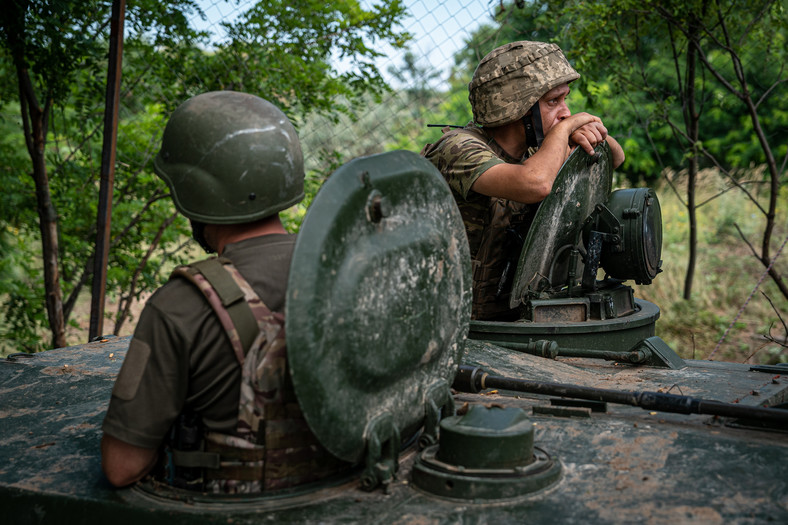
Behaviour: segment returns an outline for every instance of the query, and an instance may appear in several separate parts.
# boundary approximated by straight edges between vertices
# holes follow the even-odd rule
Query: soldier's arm
[[[127,443],[105,433],[102,438],[101,446],[102,456],[102,470],[111,484],[117,487],[122,487],[138,481],[152,469],[156,462],[158,453],[156,449],[141,448]]]
[[[612,156],[613,166],[614,169],[619,167],[623,163],[625,159],[625,154],[620,144],[611,136],[607,136],[605,140],[610,147]]]
[[[561,167],[571,151],[569,140],[578,129],[593,123],[601,125],[601,119],[587,113],[578,113],[561,121],[550,129],[538,151],[520,164],[499,164],[488,169],[475,181],[471,189],[476,192],[492,197],[502,198],[528,204],[542,201],[550,193],[554,181]],[[597,130],[601,137],[592,139],[593,132],[587,129],[583,135],[584,142],[591,146],[593,153],[593,142],[603,140],[601,131]],[[584,147],[587,144],[578,144]]]

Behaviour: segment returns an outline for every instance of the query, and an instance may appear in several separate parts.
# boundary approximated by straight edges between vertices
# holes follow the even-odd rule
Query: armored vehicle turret
[[[555,192],[541,205],[517,266],[511,297],[522,319],[508,323],[470,321],[470,262],[463,224],[444,179],[430,163],[413,153],[400,151],[356,159],[335,172],[316,196],[299,234],[287,293],[288,353],[295,392],[310,428],[331,454],[357,465],[352,471],[318,483],[253,495],[217,495],[178,489],[149,478],[125,489],[113,489],[100,473],[99,430],[129,339],[108,337],[92,343],[29,355],[14,354],[0,363],[0,512],[4,523],[552,523],[751,523],[788,521],[788,410],[783,409],[788,391],[788,369],[682,359],[655,335],[658,306],[635,298],[625,280],[648,283],[660,269],[661,222],[658,199],[647,189],[612,192],[608,153],[601,147],[594,158],[575,151],[557,178]]]

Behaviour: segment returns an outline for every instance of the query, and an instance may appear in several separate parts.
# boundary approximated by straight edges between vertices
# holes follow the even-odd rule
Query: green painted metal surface
[[[623,231],[618,232],[622,240],[623,250],[619,252],[605,250],[602,255],[602,265],[609,274],[621,279],[632,279],[638,284],[650,284],[655,276],[661,271],[662,221],[661,208],[656,194],[650,188],[632,188],[634,189],[618,190],[611,193],[607,206],[619,222]]]
[[[787,434],[736,426],[736,422],[718,418],[647,412],[633,407],[612,405],[583,419],[533,414],[533,409],[551,403],[544,396],[512,395],[505,392],[455,395],[458,404],[494,404],[525,409],[535,427],[535,446],[559,461],[563,468],[559,481],[546,489],[514,499],[506,504],[448,500],[424,493],[413,485],[413,466],[419,453],[413,445],[401,455],[399,472],[388,493],[360,491],[358,477],[348,482],[307,493],[288,493],[262,498],[171,497],[138,488],[112,489],[101,475],[99,450],[100,424],[129,339],[125,338],[42,353],[21,361],[0,361],[0,513],[4,523],[144,523],[148,524],[255,523],[641,523],[780,523],[788,520]],[[513,352],[490,344],[471,341],[465,347],[464,362],[481,365],[492,372],[515,377],[568,382],[606,388],[680,391],[685,394],[747,405],[785,401],[788,376],[751,371],[747,365],[690,360],[684,370],[626,366],[586,359],[550,360]]]
[[[506,346],[510,343],[518,343],[536,340],[546,340],[555,341],[561,348],[583,348],[587,349],[627,351],[644,339],[655,335],[656,323],[660,313],[659,308],[654,304],[641,299],[635,299],[639,309],[635,314],[619,318],[597,321],[591,320],[580,323],[542,323],[523,321],[513,322],[471,321],[469,337]]]
[[[471,289],[469,254],[463,223],[444,178],[430,162],[412,152],[398,151],[354,160],[333,173],[314,200],[299,233],[288,290],[287,315],[288,352],[294,386],[309,425],[328,450],[345,461],[361,462],[374,423],[383,443],[395,432],[418,428],[425,416],[425,404],[431,397],[440,407],[452,382],[469,322]]]
[[[288,340],[294,383],[308,420],[329,450],[345,458],[368,461],[374,437],[402,435],[402,449],[386,459],[396,461],[396,475],[384,490],[365,491],[360,488],[370,464],[332,482],[255,496],[216,496],[175,490],[149,481],[124,489],[113,489],[100,472],[100,426],[130,338],[119,338],[0,361],[0,523],[168,524],[339,523],[560,523],[565,524],[628,523],[788,523],[788,434],[783,430],[751,426],[753,422],[714,416],[674,414],[609,403],[579,405],[549,396],[501,391],[450,394],[451,403],[443,403],[460,361],[501,376],[622,391],[670,392],[749,407],[788,402],[788,375],[780,369],[707,361],[676,361],[673,367],[625,364],[586,357],[539,357],[500,346],[527,344],[547,334],[570,346],[575,340],[626,345],[628,336],[670,358],[671,349],[652,337],[659,308],[639,300],[639,314],[605,321],[590,327],[583,323],[536,327],[534,334],[523,330],[527,323],[471,323],[471,339],[465,339],[468,322],[468,255],[447,187],[415,154],[396,154],[349,163],[319,194],[298,244],[288,309]],[[532,462],[506,469],[483,444],[470,445],[468,466],[441,461],[440,446],[422,438],[436,426],[440,404],[471,413],[503,409],[528,416],[532,436],[508,457],[525,458],[533,438]],[[505,432],[510,425],[496,419],[479,423],[488,430]],[[500,345],[478,339],[498,336]]]
[[[491,405],[472,404],[464,414],[446,418],[441,424],[440,444],[428,448],[419,455],[413,468],[412,475],[414,485],[429,494],[461,502],[489,502],[505,500],[516,500],[547,488],[559,480],[561,473],[561,465],[557,458],[551,457],[542,450],[534,447],[534,426],[522,408]]]
[[[526,465],[532,462],[533,441],[534,429],[523,410],[493,406],[472,405],[465,414],[444,419],[441,424],[440,450],[437,455],[442,462],[466,468],[512,468]]]
[[[526,300],[529,292],[539,292],[564,282],[569,271],[569,250],[580,240],[577,235],[584,222],[596,205],[606,202],[612,183],[612,162],[609,147],[605,143],[597,147],[595,156],[591,157],[578,147],[563,165],[553,184],[553,189],[540,205],[525,239],[512,287],[510,307],[515,308]],[[575,270],[578,278],[582,275],[581,268]]]
[[[630,362],[647,362],[656,366],[681,366],[679,357],[661,352],[662,346],[643,343],[655,337],[659,308],[650,302],[634,298],[633,289],[620,282],[629,278],[648,285],[659,270],[661,250],[661,211],[655,195],[647,188],[621,190],[611,193],[612,161],[609,146],[602,144],[591,157],[578,147],[567,159],[556,178],[551,194],[541,203],[522,248],[509,306],[520,307],[521,319],[516,322],[471,321],[469,337],[505,346],[517,351],[526,351],[536,340],[557,345],[557,355],[572,356],[582,355],[624,359],[612,353],[631,352]],[[605,269],[614,279],[596,280],[600,261],[606,264]],[[588,263],[588,276],[583,275]]]

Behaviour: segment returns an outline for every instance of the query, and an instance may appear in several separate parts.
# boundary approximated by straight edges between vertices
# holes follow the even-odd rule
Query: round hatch
[[[451,385],[456,372],[469,322],[471,293],[470,260],[462,219],[445,180],[429,161],[412,152],[398,151],[353,160],[333,173],[317,194],[298,235],[291,267],[286,308],[288,359],[297,398],[311,429],[330,452],[345,461],[360,462],[366,449],[365,428],[383,413],[403,435],[418,428],[425,417],[425,401],[436,384]]]
[[[485,502],[523,497],[550,486],[560,479],[561,467],[559,462],[534,445],[534,427],[522,409],[513,407],[470,405],[466,414],[446,418],[441,422],[439,444],[426,448],[419,456],[413,470],[413,482],[415,486],[428,493],[445,498],[468,501],[480,501]]]

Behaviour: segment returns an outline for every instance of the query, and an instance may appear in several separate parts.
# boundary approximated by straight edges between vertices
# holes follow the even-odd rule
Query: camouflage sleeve
[[[453,190],[467,200],[473,183],[487,170],[493,166],[504,163],[483,140],[467,133],[460,132],[447,134],[439,141],[433,145],[428,145],[423,152],[426,158],[432,162],[444,176]]]

